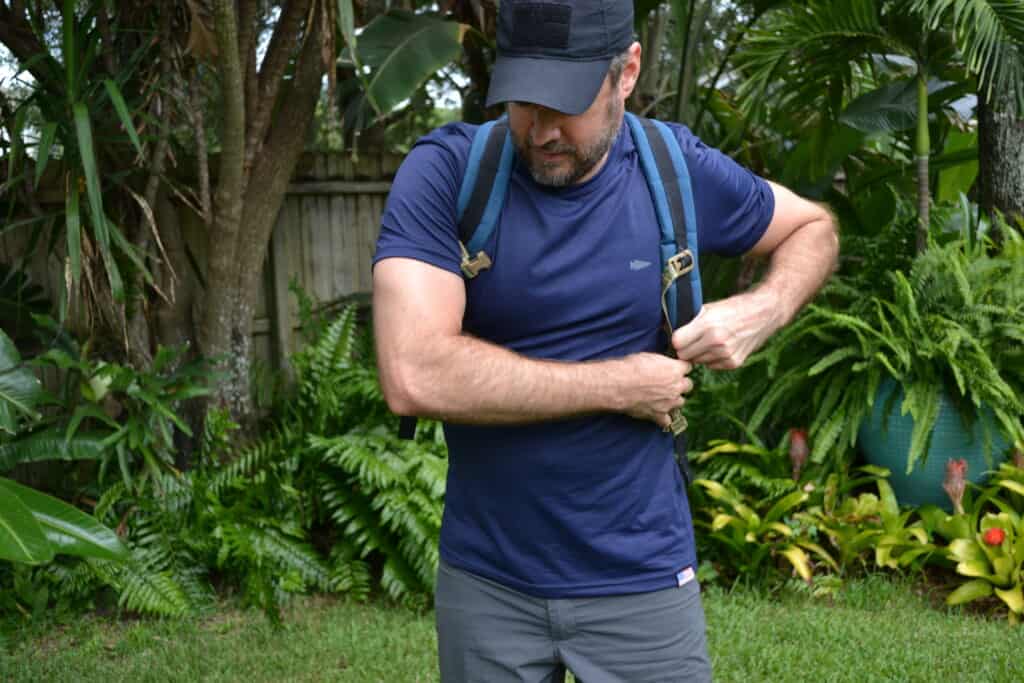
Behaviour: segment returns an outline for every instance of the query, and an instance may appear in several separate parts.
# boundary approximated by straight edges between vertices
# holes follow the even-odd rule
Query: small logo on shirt
[[[646,268],[652,265],[651,262],[642,260],[631,260],[629,265],[632,271],[638,271]]]
[[[678,588],[682,587],[695,578],[695,573],[692,567],[687,567],[676,574]]]

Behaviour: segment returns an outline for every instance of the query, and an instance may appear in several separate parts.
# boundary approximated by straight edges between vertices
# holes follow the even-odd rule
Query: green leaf
[[[41,527],[32,513],[11,488],[18,485],[9,480],[0,478],[0,559],[16,562],[35,564],[48,562],[53,558],[54,552]]]
[[[43,126],[42,132],[39,144],[37,148],[37,155],[35,176],[34,183],[37,187],[48,163],[51,151],[57,131],[57,124],[53,122],[46,122]]]
[[[35,406],[42,397],[42,387],[37,377],[27,368],[21,366],[21,359],[13,341],[0,329],[0,430],[13,435],[17,432],[19,417],[25,415],[32,417],[36,416]]]
[[[73,112],[80,155],[86,178],[86,186],[91,215],[91,222],[115,300],[124,302],[124,291],[122,279],[112,253],[108,225],[103,206],[101,187],[92,136],[91,123],[86,105],[80,102],[73,105]]]
[[[778,521],[784,515],[792,509],[801,504],[809,498],[809,494],[802,491],[794,491],[775,503],[772,507],[766,514],[764,519],[767,523]]]
[[[936,195],[936,202],[955,202],[958,197],[969,192],[973,185],[979,171],[979,164],[977,158],[955,165],[947,167],[939,171],[938,178],[938,189]],[[943,151],[948,154],[966,150],[977,149],[978,139],[978,131],[962,132],[954,129],[949,134]]]
[[[337,18],[338,28],[342,35],[346,44],[354,54],[356,50],[357,40],[355,33],[355,26],[353,4],[353,0],[338,0],[338,5]]]
[[[990,583],[983,579],[976,579],[963,584],[949,595],[946,599],[947,605],[960,605],[978,599],[990,596],[992,593],[992,587]]]
[[[808,556],[804,550],[796,546],[789,546],[779,551],[790,563],[801,577],[806,581],[810,582],[813,579]]]
[[[31,512],[55,552],[89,558],[112,560],[122,560],[127,558],[127,550],[113,532],[102,525],[94,518],[67,503],[9,480],[0,480],[0,487],[4,488],[4,497],[16,497]]]
[[[985,561],[985,556],[983,550],[975,540],[963,538],[957,538],[948,545],[948,551],[951,558],[958,562],[962,562]]]
[[[125,130],[137,151],[141,156],[143,152],[141,144],[129,110],[121,92],[115,82],[109,79],[105,79],[103,83]]]
[[[917,118],[917,92],[915,79],[902,79],[867,93],[854,100],[838,118],[843,123],[864,133],[898,132],[914,128]]]
[[[68,255],[71,268],[72,280],[72,289],[76,289],[81,277],[81,238],[80,195],[77,185],[77,179],[72,177],[71,185],[66,192],[66,202],[65,221]]]
[[[379,16],[370,23],[359,37],[360,44],[359,55],[370,68],[372,74],[367,91],[368,98],[379,115],[385,115],[414,94],[431,76],[458,57],[461,51],[461,41],[468,27],[463,24],[400,11],[394,11]]]
[[[52,428],[38,432],[11,442],[0,443],[0,471],[6,471],[21,463],[55,460],[97,460],[103,455],[102,435],[94,434],[79,434],[68,442],[60,431]]]
[[[1022,587],[1019,583],[1011,589],[1003,589],[995,588],[994,592],[1009,608],[1013,612],[1017,614],[1024,614],[1024,591],[1022,591]]]

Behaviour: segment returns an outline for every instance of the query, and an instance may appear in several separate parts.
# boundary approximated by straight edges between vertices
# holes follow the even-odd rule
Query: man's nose
[[[555,110],[539,105],[533,105],[531,109],[532,121],[532,129],[531,133],[532,141],[535,146],[542,146],[551,142],[557,142],[561,136],[560,126],[561,120],[561,114]]]

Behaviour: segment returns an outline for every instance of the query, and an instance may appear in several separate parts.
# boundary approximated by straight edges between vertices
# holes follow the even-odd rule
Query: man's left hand
[[[778,308],[765,291],[752,291],[715,302],[705,304],[693,320],[675,331],[671,340],[678,358],[719,370],[735,369],[741,366],[784,322]]]

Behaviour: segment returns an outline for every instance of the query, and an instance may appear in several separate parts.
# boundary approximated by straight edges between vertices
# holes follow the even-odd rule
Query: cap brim
[[[589,108],[599,92],[609,68],[611,57],[593,61],[579,61],[503,56],[499,55],[494,66],[486,103],[488,107],[507,102],[526,102],[541,105],[571,115],[581,114]]]

